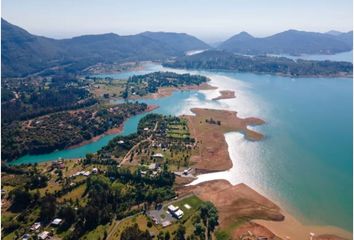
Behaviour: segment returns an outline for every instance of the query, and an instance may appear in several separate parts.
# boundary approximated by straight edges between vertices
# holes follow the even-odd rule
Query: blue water
[[[346,52],[338,53],[330,55],[320,54],[303,54],[299,56],[285,55],[274,55],[277,56],[281,56],[286,57],[292,59],[296,59],[313,60],[324,61],[322,60],[338,61],[353,62],[353,51],[350,51]]]
[[[264,133],[266,137],[263,141],[250,143],[245,140],[243,144],[234,146],[239,152],[240,179],[244,182],[266,194],[280,201],[289,211],[310,224],[334,225],[352,231],[353,193],[352,177],[353,161],[353,125],[353,107],[352,102],[353,92],[353,80],[346,78],[300,78],[294,79],[283,77],[240,73],[206,72],[199,72],[212,77],[222,76],[211,82],[223,89],[233,89],[236,93],[236,98],[218,101],[210,101],[211,97],[200,92],[192,91],[176,92],[171,96],[158,99],[148,99],[143,101],[149,104],[156,104],[161,107],[153,111],[164,114],[178,115],[187,112],[190,107],[200,107],[221,108],[238,111],[241,116],[254,116],[263,118],[266,122],[265,126],[257,127],[258,131]],[[39,162],[63,158],[76,158],[85,156],[88,152],[95,152],[108,143],[115,135],[108,135],[93,143],[74,149],[65,150],[43,155],[31,156],[25,156],[14,162],[15,164]],[[126,121],[122,135],[129,134],[136,131],[138,121],[146,114],[141,114]],[[132,72],[112,76],[116,78],[123,78],[138,73]],[[151,66],[151,71],[164,69],[159,66]]]
[[[255,185],[266,191],[271,191],[271,195],[290,205],[294,213],[301,213],[301,217],[310,223],[335,225],[352,231],[353,193],[353,134],[353,107],[352,102],[353,92],[353,79],[330,78],[320,78],[294,79],[270,76],[249,74],[229,74],[230,76],[250,83],[252,87],[252,93],[259,97],[269,106],[262,116],[268,123],[259,129],[266,135],[266,140],[258,143],[257,150],[260,154],[253,158],[255,169],[249,170],[249,175],[244,177],[245,181],[256,181]]]

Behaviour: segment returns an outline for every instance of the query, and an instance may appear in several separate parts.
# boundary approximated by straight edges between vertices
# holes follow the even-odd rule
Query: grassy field
[[[86,234],[79,239],[83,239],[88,240],[95,239],[104,239],[105,231],[107,234],[110,226],[111,225],[107,224],[105,225],[99,225],[98,227],[91,231]]]
[[[189,137],[190,137],[189,131],[187,125],[187,121],[183,119],[177,124],[177,123],[168,125],[167,134],[168,137],[179,138],[183,139]]]
[[[79,200],[80,204],[82,204],[84,200],[83,197],[83,195],[86,189],[86,184],[83,184],[78,187],[74,189],[58,199],[59,202],[62,202],[70,200],[74,201]]]
[[[121,96],[121,95],[125,89],[126,80],[112,80],[111,82],[102,80],[102,81],[93,85],[90,90],[98,98],[103,96],[103,94],[109,94],[110,97],[117,97]]]
[[[135,216],[126,218],[120,221],[115,221],[111,226],[110,231],[112,231],[109,235],[109,236],[108,240],[120,239],[120,236],[122,232],[125,228],[134,224],[137,223],[139,227],[142,231],[148,230],[148,231],[157,235],[159,231],[159,229],[155,226],[153,225],[150,229],[147,225],[147,224],[149,220],[145,215],[141,214]]]

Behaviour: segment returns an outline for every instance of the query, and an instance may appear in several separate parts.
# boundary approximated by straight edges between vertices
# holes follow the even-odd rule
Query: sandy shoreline
[[[124,125],[127,119],[119,126],[114,128],[112,128],[110,129],[101,134],[94,137],[88,140],[86,140],[78,144],[73,145],[65,149],[72,149],[86,145],[97,141],[103,137],[107,135],[117,134],[121,132],[122,132]],[[158,108],[160,106],[154,105],[148,105],[146,110],[138,114],[144,114],[142,113],[150,112]]]
[[[264,226],[270,230],[275,234],[280,237],[284,239],[287,237],[290,237],[290,239],[305,239],[309,238],[309,233],[311,232],[316,234],[317,236],[329,234],[334,235],[346,239],[352,239],[352,233],[340,228],[333,226],[319,226],[303,225],[300,221],[290,214],[282,210],[281,212],[285,217],[284,221],[278,222],[262,220],[254,220],[253,222],[257,223]],[[322,239],[321,237],[317,239]],[[337,238],[332,238],[335,239]]]
[[[256,118],[248,118],[242,119],[238,118],[236,112],[221,110],[195,108],[191,110],[196,116],[182,116],[187,119],[189,128],[192,136],[198,141],[199,149],[199,153],[192,155],[191,161],[196,169],[196,174],[204,173],[226,171],[232,168],[232,162],[224,134],[228,132],[239,132],[243,134],[246,139],[255,141],[263,139],[263,135],[257,132],[247,129],[247,126],[263,124],[263,120]],[[234,233],[236,238],[243,230],[266,235],[271,239],[276,236],[286,239],[287,236],[291,239],[308,239],[310,232],[314,232],[318,237],[313,239],[333,240],[338,239],[352,239],[352,233],[336,227],[330,226],[311,226],[305,225],[288,213],[279,208],[278,218],[274,219],[270,218],[263,218],[264,220],[255,220],[248,222],[244,226]],[[212,201],[218,208],[221,219],[230,218],[237,218],[244,209],[233,209],[231,205],[226,211],[224,204],[219,205],[220,201],[227,201],[222,198],[230,198],[234,192],[238,192],[241,184],[232,185],[226,180],[209,180],[190,186],[186,186],[179,188],[180,193],[189,192],[191,191],[204,200]],[[262,198],[266,198],[258,193],[252,195],[248,195],[248,202],[257,201]],[[221,125],[207,123],[206,120],[210,118],[221,121]],[[180,184],[187,184],[194,180],[190,178],[190,181],[183,180]],[[248,187],[242,187],[243,189],[248,188],[246,192],[255,191]],[[285,217],[284,221],[279,220],[280,215]],[[251,206],[246,204],[244,207],[250,210]],[[225,192],[224,197],[221,193],[219,187]],[[267,213],[260,211],[260,215]],[[267,200],[276,206],[273,201]],[[255,217],[250,219],[263,219]],[[228,225],[222,223],[221,227]],[[209,191],[211,187],[214,191]],[[341,238],[335,237],[340,236]]]

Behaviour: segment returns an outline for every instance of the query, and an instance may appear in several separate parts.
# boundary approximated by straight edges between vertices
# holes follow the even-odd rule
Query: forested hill
[[[192,69],[223,70],[231,70],[241,72],[263,73],[281,75],[295,77],[351,77],[353,74],[353,67],[352,63],[346,62],[317,61],[303,60],[294,60],[282,57],[256,56],[251,57],[249,56],[243,56],[223,51],[210,50],[194,55],[181,57],[171,62],[167,62],[163,64],[165,67]]]
[[[11,24],[5,20],[1,18],[2,32],[2,37],[1,41],[2,49],[1,55],[2,59],[2,77],[24,76],[55,66],[61,65],[67,67],[67,71],[74,72],[82,69],[88,66],[101,62],[107,63],[137,60],[159,60],[174,56],[181,56],[187,51],[208,48],[208,45],[196,38],[186,34],[178,33],[168,33],[160,32],[156,33],[148,32],[135,35],[123,36],[111,33],[96,35],[88,35],[67,39],[59,40],[33,35],[23,29]]]
[[[342,33],[338,32],[336,34],[328,33],[309,32],[293,30],[290,30],[267,37],[261,38],[254,37],[246,32],[242,32],[230,38],[219,45],[219,49],[220,49],[236,53],[247,54],[290,54],[294,55],[305,54],[330,54],[352,50],[353,46],[352,42],[353,40],[353,32]]]

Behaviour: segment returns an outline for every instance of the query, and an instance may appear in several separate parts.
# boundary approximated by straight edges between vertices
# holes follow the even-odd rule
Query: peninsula
[[[315,61],[311,60],[294,60],[283,57],[259,56],[250,56],[238,55],[229,52],[217,50],[209,50],[201,53],[189,56],[184,56],[171,61],[166,61],[163,65],[167,67],[175,68],[190,69],[218,70],[227,71],[248,72],[260,74],[268,74],[292,77],[351,77],[353,74],[353,65],[349,62]]]

